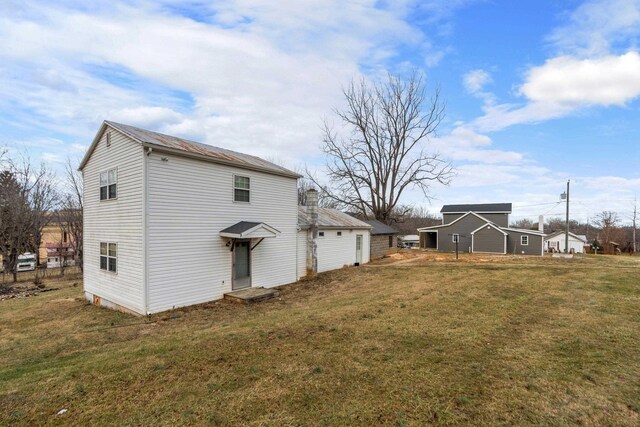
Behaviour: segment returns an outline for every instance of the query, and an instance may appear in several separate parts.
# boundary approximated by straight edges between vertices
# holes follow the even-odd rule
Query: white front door
[[[363,235],[356,235],[356,264],[359,265],[362,263],[362,247]]]

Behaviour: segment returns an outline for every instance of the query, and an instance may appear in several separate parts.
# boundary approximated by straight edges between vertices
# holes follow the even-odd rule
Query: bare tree
[[[68,237],[69,247],[73,253],[75,260],[81,271],[83,270],[83,181],[81,173],[77,171],[70,159],[68,159],[65,167],[66,177],[66,190],[64,194],[61,198],[60,206],[57,213],[60,226],[62,233],[66,233]]]
[[[386,83],[370,85],[363,79],[357,84],[353,81],[343,92],[347,105],[345,111],[335,110],[337,116],[350,133],[346,139],[339,136],[325,120],[323,132],[323,151],[328,158],[326,167],[330,185],[322,185],[312,173],[306,173],[310,180],[341,208],[357,212],[387,223],[392,221],[394,215],[405,214],[407,207],[401,213],[398,209],[402,194],[409,188],[419,188],[428,199],[432,183],[448,184],[453,176],[452,166],[437,153],[427,150],[430,137],[434,135],[444,115],[444,106],[438,89],[427,103],[426,89],[421,75],[414,73],[406,81],[389,73]]]
[[[30,158],[23,155],[16,161],[11,160],[10,165],[28,201],[30,210],[29,215],[30,240],[31,246],[30,250],[36,254],[36,265],[40,265],[39,249],[42,243],[43,234],[44,228],[50,224],[53,219],[53,212],[59,200],[58,193],[56,187],[56,178],[54,173],[42,162],[39,167],[34,168]]]
[[[0,249],[3,259],[3,271],[9,272],[13,277],[13,281],[17,282],[17,261],[20,254],[29,250],[33,247],[31,232],[32,221],[27,190],[18,180],[14,172],[5,169],[0,174]]]
[[[307,202],[307,191],[316,187],[313,182],[306,178],[299,178],[297,187],[298,191],[298,205],[302,206],[306,206]],[[321,189],[318,192],[318,204],[320,207],[331,208],[336,208],[337,206],[336,202],[332,199],[328,197],[326,193]]]
[[[603,211],[596,216],[596,224],[600,229],[601,236],[598,240],[605,244],[605,251],[610,251],[609,244],[613,241],[613,237],[617,234],[619,222],[619,218],[617,213],[612,211]]]

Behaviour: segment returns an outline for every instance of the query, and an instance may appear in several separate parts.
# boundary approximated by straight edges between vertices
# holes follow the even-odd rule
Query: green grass
[[[61,289],[32,297],[0,302],[0,424],[21,425],[115,424],[120,425],[397,425],[452,424],[640,425],[640,259],[628,257],[585,257],[569,260],[527,257],[462,257],[458,263],[446,254],[438,258],[424,257],[409,263],[350,268],[282,288],[282,298],[252,306],[217,303],[139,318],[88,305],[81,300],[81,288],[70,285],[79,279],[49,280],[46,285]],[[55,415],[63,407],[69,410],[63,415]]]

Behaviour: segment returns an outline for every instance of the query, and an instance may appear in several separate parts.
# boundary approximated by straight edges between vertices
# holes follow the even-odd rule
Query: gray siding
[[[501,227],[508,227],[508,214],[504,213],[477,213],[481,216]],[[443,224],[450,224],[450,223],[466,214],[463,213],[443,213]]]
[[[474,233],[473,240],[473,252],[486,253],[498,253],[503,254],[505,251],[505,235],[494,227],[488,225]]]
[[[527,234],[509,230],[504,230],[508,233],[507,244],[507,253],[509,254],[542,255],[543,241],[543,236],[541,235]],[[529,236],[529,240],[528,245],[521,245],[521,235],[525,235]]]
[[[456,233],[461,235],[459,242],[459,251],[465,252],[469,252],[472,246],[471,233],[486,222],[471,213],[454,224],[447,226],[438,228],[438,250],[443,251],[455,251],[455,243],[452,242],[452,234]]]

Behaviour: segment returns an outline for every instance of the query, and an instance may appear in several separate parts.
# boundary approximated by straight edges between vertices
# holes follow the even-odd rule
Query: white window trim
[[[325,237],[325,232],[323,231],[319,231],[318,234],[318,238]]]
[[[461,236],[457,233],[453,233],[455,234],[452,234],[452,243],[457,243],[455,242],[459,243],[460,241],[459,237]]]
[[[232,181],[232,197],[233,203],[248,204],[250,204],[252,199],[251,190],[251,176],[237,174],[233,174]],[[248,189],[244,188],[236,188],[235,180],[237,176],[238,177],[247,178],[249,181],[249,187]],[[248,191],[249,197],[249,201],[245,201],[237,200],[236,201],[235,192],[236,189],[244,191]]]
[[[118,256],[118,243],[114,242],[104,241],[99,241],[99,269],[104,272],[112,274],[117,274],[119,269]],[[107,268],[103,269],[101,265],[101,258],[106,255],[101,255],[100,248],[104,242],[107,246],[107,256],[106,254],[107,262]],[[116,259],[116,271],[109,271],[109,259]],[[116,256],[109,256],[109,247],[112,243],[116,245]]]
[[[117,200],[119,192],[118,183],[118,168],[111,168],[106,170],[99,173],[99,202],[106,202],[112,200]],[[108,178],[110,170],[115,172],[115,180],[114,184],[116,185],[116,196],[112,198],[109,197],[109,188],[110,184]],[[101,195],[101,190],[103,187],[100,181],[103,173],[107,173],[107,186],[106,184],[107,192],[107,198],[102,200]]]
[[[520,238],[520,242],[521,246],[528,246],[529,242],[529,236],[527,235],[521,235]],[[523,242],[523,239],[526,238],[526,243]]]

